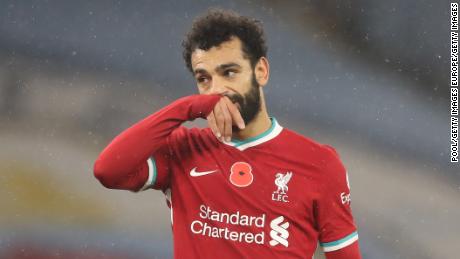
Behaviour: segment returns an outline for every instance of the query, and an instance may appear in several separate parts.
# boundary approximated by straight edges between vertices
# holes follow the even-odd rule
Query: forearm
[[[183,122],[201,117],[204,118],[210,113],[214,106],[221,97],[218,95],[193,95],[178,99],[178,100],[140,121],[124,131],[112,140],[112,142],[101,152],[94,165],[94,175],[102,184],[108,188],[119,189],[124,189],[129,182],[131,177],[146,170],[145,165],[146,160],[162,146],[167,138],[173,130],[180,126]]]

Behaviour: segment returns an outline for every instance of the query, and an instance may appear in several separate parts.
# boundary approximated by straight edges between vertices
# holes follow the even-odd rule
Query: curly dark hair
[[[193,51],[197,48],[207,50],[229,40],[232,36],[236,36],[241,40],[242,44],[243,57],[249,60],[253,69],[261,57],[266,57],[267,53],[267,49],[265,37],[261,21],[240,15],[233,11],[216,8],[209,8],[207,12],[195,19],[189,32],[186,36],[182,43],[183,48],[183,57],[189,71],[193,73],[191,62],[191,56]]]

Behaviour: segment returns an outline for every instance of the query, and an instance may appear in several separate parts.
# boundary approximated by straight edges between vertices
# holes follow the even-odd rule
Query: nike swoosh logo
[[[198,167],[193,168],[190,172],[190,176],[195,177],[197,177],[206,175],[219,171],[217,170],[209,171],[197,172],[196,169]]]

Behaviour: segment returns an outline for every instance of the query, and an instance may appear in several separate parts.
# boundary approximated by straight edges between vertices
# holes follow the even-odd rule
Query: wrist
[[[189,96],[187,97],[190,102],[190,107],[188,111],[188,117],[192,120],[197,118],[201,118],[206,119],[206,118],[211,112],[216,104],[220,99],[222,96],[217,94],[207,95],[201,94],[197,94],[195,95]]]

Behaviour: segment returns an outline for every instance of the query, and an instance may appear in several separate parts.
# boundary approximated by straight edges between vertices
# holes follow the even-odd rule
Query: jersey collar
[[[258,135],[244,140],[240,140],[233,138],[229,142],[225,141],[223,141],[223,143],[234,147],[242,151],[250,147],[256,146],[260,144],[264,143],[274,138],[279,135],[283,128],[277,121],[274,117],[270,117],[271,122],[271,126],[269,129],[262,133]]]

